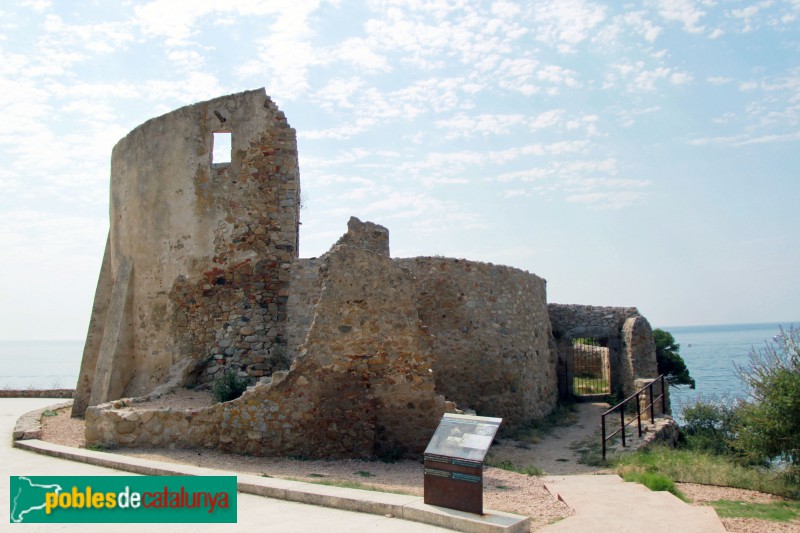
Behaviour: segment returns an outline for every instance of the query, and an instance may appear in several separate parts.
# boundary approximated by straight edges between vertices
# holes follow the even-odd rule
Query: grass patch
[[[112,448],[114,447],[104,445],[102,444],[93,444],[86,447],[87,450],[101,452],[106,452],[114,449]]]
[[[362,471],[364,470],[355,472],[355,474],[356,474],[362,477],[374,477],[375,475],[368,471]]]
[[[58,415],[58,412],[55,410],[47,409],[42,412],[42,416],[45,417],[53,417]]]
[[[324,474],[313,473],[309,473],[311,474],[308,474],[308,477],[316,478],[320,478],[325,477]]]
[[[686,497],[678,490],[673,480],[662,474],[655,472],[645,472],[629,471],[622,475],[623,479],[627,482],[636,482],[644,485],[652,491],[666,491],[671,493],[683,500],[687,501]]]
[[[525,467],[518,467],[508,460],[502,461],[487,461],[487,465],[492,467],[514,472],[524,474],[530,476],[539,476],[543,475],[542,470],[533,465]]]
[[[610,388],[608,380],[596,377],[583,377],[575,376],[573,379],[573,385],[574,393],[578,395],[606,394],[610,393]]]
[[[800,518],[800,502],[790,502],[788,501],[780,502],[758,503],[724,500],[710,502],[720,517],[727,518],[751,518],[775,521],[780,522],[787,522],[795,519]]]
[[[661,474],[675,481],[749,489],[781,496],[796,498],[800,491],[800,487],[789,483],[776,472],[762,468],[741,466],[723,457],[695,451],[668,448],[664,446],[654,446],[628,454],[622,454],[614,459],[614,471],[624,477],[626,473],[634,472],[643,473],[648,472]]]

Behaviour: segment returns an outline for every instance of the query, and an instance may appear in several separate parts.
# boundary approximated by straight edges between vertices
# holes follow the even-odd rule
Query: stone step
[[[649,531],[654,532],[709,533],[724,532],[725,528],[713,508],[691,506],[668,492],[653,492],[641,484],[624,482],[618,475],[574,475],[570,476],[550,476],[544,478],[545,487],[556,497],[575,511],[575,515],[539,530],[547,533],[580,531],[585,533],[613,531],[617,533]]]

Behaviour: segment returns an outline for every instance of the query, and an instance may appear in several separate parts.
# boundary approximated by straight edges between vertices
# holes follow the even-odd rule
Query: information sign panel
[[[424,475],[425,483],[425,503],[478,514],[482,514],[482,486],[483,460],[503,419],[467,415],[445,414],[442,419],[425,451]]]

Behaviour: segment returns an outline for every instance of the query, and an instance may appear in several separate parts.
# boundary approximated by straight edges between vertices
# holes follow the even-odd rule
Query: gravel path
[[[387,463],[350,460],[330,461],[310,461],[225,454],[214,450],[173,450],[161,449],[118,449],[113,453],[161,461],[180,463],[232,471],[312,482],[355,482],[382,490],[422,495],[422,464],[416,460]],[[491,448],[492,461],[509,460],[517,467],[534,466],[549,474],[557,475],[598,472],[597,468],[579,464],[575,448],[594,433],[603,404],[579,404],[575,422],[566,427],[559,427],[535,445],[506,439]],[[484,472],[484,505],[489,509],[531,515],[531,532],[574,513],[562,502],[555,500],[545,488],[540,478],[490,467]],[[776,501],[779,497],[748,490],[683,483],[678,483],[679,489],[696,505],[705,505],[709,502],[722,499],[753,502]],[[69,446],[84,447],[84,420],[69,418],[70,408],[63,408],[54,416],[42,417],[43,440]],[[728,531],[741,533],[800,532],[800,520],[788,523],[736,518],[722,520]],[[202,391],[182,391],[136,406],[186,408],[211,404],[210,394]]]

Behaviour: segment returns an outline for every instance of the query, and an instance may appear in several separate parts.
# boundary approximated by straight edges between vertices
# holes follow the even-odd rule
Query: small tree
[[[753,460],[768,461],[779,458],[788,463],[790,474],[797,479],[800,475],[800,330],[793,327],[786,331],[782,329],[774,343],[769,343],[761,350],[751,350],[748,364],[743,367],[737,366],[737,372],[748,388],[749,400],[741,402],[739,415],[741,423],[736,446]]]
[[[659,374],[664,374],[667,381],[671,386],[688,385],[693,389],[695,388],[695,380],[691,377],[688,369],[679,352],[680,346],[669,332],[659,329],[655,329],[653,333],[656,349],[656,355]]]

